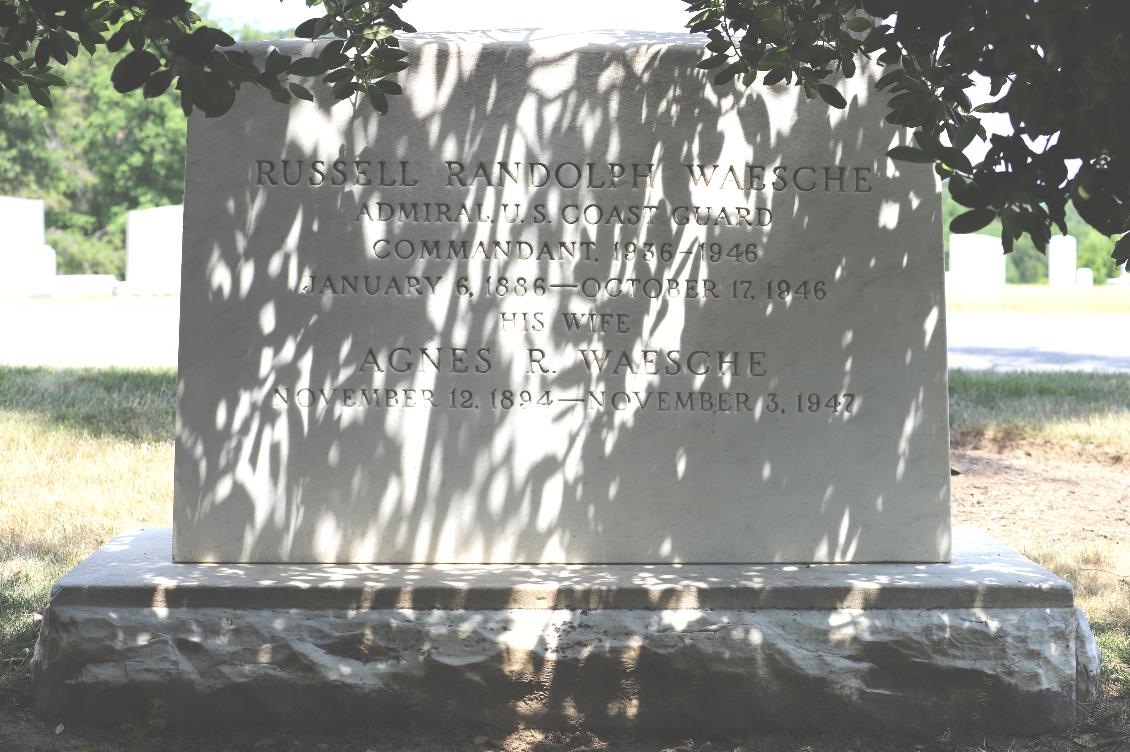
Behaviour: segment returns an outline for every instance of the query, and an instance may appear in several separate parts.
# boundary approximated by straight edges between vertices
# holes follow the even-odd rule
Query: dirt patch
[[[953,523],[976,526],[1010,545],[1021,547],[1104,542],[1130,542],[1130,465],[1103,457],[1098,461],[1086,461],[1059,451],[1036,446],[1004,453],[975,450],[954,450],[950,465],[962,474],[952,477]]]
[[[58,735],[25,710],[0,709],[0,749],[4,752],[997,752],[1073,752],[1087,747],[1074,744],[1072,736],[1059,734],[1031,739],[994,738],[977,735],[936,737],[917,740],[846,735],[836,736],[802,736],[787,734],[766,734],[742,738],[655,740],[597,736],[583,731],[563,732],[529,730],[489,731],[422,729],[413,734],[390,734],[377,731],[311,735],[293,735],[283,732],[265,734],[191,735],[157,732],[145,735],[133,728],[117,733],[85,733],[63,729]]]
[[[599,737],[585,732],[550,732],[516,729],[493,730],[422,728],[413,733],[392,735],[378,730],[316,735],[292,735],[283,731],[265,734],[189,735],[152,728],[129,728],[107,732],[52,728],[22,707],[0,707],[0,752],[458,752],[762,752],[1052,752],[1093,749],[1130,752],[1130,742],[1124,733],[1112,733],[1109,718],[1084,719],[1074,732],[1030,739],[996,738],[973,735],[912,740],[875,737],[802,737],[775,734],[738,738],[709,739],[709,729],[700,740],[652,740]],[[1058,449],[1032,446],[1002,453],[970,449],[954,450],[950,464],[961,473],[953,477],[954,523],[977,526],[1009,544],[1020,547],[1130,542],[1130,485],[1127,464],[1097,453],[1088,458]],[[1093,713],[1105,712],[1097,705]]]

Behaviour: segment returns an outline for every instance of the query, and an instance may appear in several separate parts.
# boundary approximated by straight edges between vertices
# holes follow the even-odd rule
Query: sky
[[[410,0],[401,11],[403,17],[422,31],[452,31],[478,29],[548,27],[566,31],[578,31],[607,28],[673,32],[682,30],[688,17],[682,0],[571,0],[565,3],[536,0]],[[245,23],[266,30],[285,28],[293,29],[301,21],[319,14],[317,9],[308,8],[303,0],[215,0],[210,0],[211,16],[238,26]]]

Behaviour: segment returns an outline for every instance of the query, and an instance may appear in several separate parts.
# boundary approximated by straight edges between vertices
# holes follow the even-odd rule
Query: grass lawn
[[[1007,285],[992,291],[958,293],[951,288],[947,288],[947,311],[951,313],[1024,313],[1062,314],[1130,314],[1130,286],[1114,285],[1102,285],[1091,288],[1055,288],[1045,285]]]
[[[1130,374],[1032,372],[1010,373],[954,370],[950,374],[951,440],[956,447],[988,445],[1000,450],[1035,444],[1068,452],[1101,453],[1113,461],[1130,460]]]
[[[26,701],[28,684],[27,666],[37,626],[35,618],[55,580],[117,532],[139,524],[169,524],[171,512],[175,381],[174,371],[97,371],[0,368],[0,705],[9,700]]]
[[[1088,709],[1102,733],[1130,734],[1130,532],[1130,484],[1125,479],[1130,460],[1130,375],[1060,374],[951,373],[951,407],[955,466],[968,468],[954,480],[955,519],[981,525],[1076,584],[1078,600],[1088,614],[1104,651],[1104,700]],[[175,377],[172,370],[110,371],[0,368],[0,707],[26,708],[30,704],[28,666],[37,626],[36,615],[45,603],[52,582],[116,533],[135,524],[169,525],[171,512]],[[1064,540],[1049,540],[1049,520]]]

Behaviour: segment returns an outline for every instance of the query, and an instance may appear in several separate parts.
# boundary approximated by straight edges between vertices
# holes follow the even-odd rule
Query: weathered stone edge
[[[1025,608],[1070,608],[1074,606],[1072,585],[981,534],[968,533],[964,551],[957,550],[954,564],[767,566],[706,565],[696,566],[527,566],[457,567],[418,565],[405,567],[269,564],[172,564],[169,552],[170,531],[165,529],[144,529],[122,534],[90,557],[56,584],[52,597],[53,605],[118,607],[381,610],[604,609],[639,610],[685,609],[762,610]]]
[[[1088,656],[1093,653],[1093,637],[1074,609],[826,611],[577,610],[441,611],[375,610],[357,614],[333,610],[126,609],[52,606],[47,612],[33,663],[37,704],[42,713],[71,722],[116,723],[144,717],[154,699],[162,700],[170,724],[196,728],[213,725],[323,727],[370,722],[387,725],[409,721],[548,727],[577,726],[622,732],[675,734],[775,729],[891,731],[921,734],[952,728],[978,728],[1025,735],[1067,728],[1075,721],[1076,705],[1095,691]]]

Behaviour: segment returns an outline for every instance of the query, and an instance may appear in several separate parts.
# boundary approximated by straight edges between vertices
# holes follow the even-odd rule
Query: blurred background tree
[[[1001,0],[940,3],[920,0],[686,0],[690,30],[705,34],[705,68],[715,86],[791,84],[839,109],[848,105],[834,84],[839,76],[854,76],[861,53],[886,66],[879,88],[890,93],[888,120],[913,132],[913,139],[891,150],[892,159],[932,164],[963,212],[951,215],[949,225],[955,232],[995,231],[1009,253],[1012,279],[1031,282],[1040,275],[1034,252],[1046,250],[1053,231],[1077,235],[1082,261],[1104,280],[1116,264],[1130,265],[1130,141],[1124,136],[1130,103],[1124,94],[1130,83],[1130,6],[1127,0]],[[0,172],[0,191],[47,197],[53,242],[60,252],[62,271],[118,271],[124,209],[178,201],[184,126],[175,109],[222,116],[244,84],[264,88],[280,103],[313,98],[303,82],[319,76],[338,101],[360,95],[382,114],[401,87],[392,78],[409,65],[397,35],[416,31],[396,12],[407,0],[308,0],[313,15],[294,30],[295,37],[333,38],[308,57],[292,58],[275,50],[260,60],[233,48],[234,36],[199,17],[206,4],[193,0],[0,0],[0,145],[14,156]],[[990,102],[975,107],[969,96],[978,79],[990,82]],[[982,116],[1007,116],[1011,133],[988,133]],[[37,120],[34,107],[52,107],[59,114]],[[981,161],[972,163],[970,146],[983,145]],[[1112,247],[1113,262],[1099,257]]]
[[[150,99],[139,90],[119,94],[110,79],[118,59],[112,56],[79,54],[66,64],[67,87],[52,89],[52,107],[48,110],[29,97],[7,97],[0,105],[0,195],[44,198],[46,205],[47,243],[56,250],[59,274],[113,274],[120,279],[124,277],[126,216],[129,210],[182,203],[186,124],[178,93],[171,89]],[[240,39],[275,39],[288,33],[245,27],[231,30]],[[206,17],[208,5],[197,1],[193,6]]]

